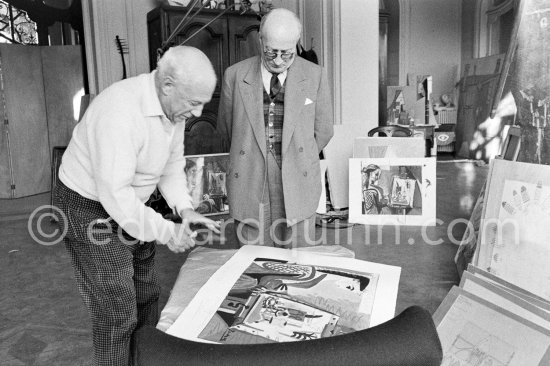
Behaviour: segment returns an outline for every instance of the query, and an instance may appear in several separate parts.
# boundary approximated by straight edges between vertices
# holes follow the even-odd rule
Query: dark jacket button
[[[239,174],[238,173],[234,173],[234,177],[237,178],[238,178]]]
[[[299,150],[299,152],[303,152],[303,147],[300,147]]]
[[[245,155],[245,151],[243,150],[241,150],[240,153],[240,155]]]

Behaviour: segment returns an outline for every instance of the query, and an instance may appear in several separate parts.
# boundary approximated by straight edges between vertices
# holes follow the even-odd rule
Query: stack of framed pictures
[[[470,266],[463,276],[459,287],[453,287],[433,316],[441,342],[444,355],[442,365],[476,366],[481,365],[550,365],[550,303],[506,281],[476,267]]]

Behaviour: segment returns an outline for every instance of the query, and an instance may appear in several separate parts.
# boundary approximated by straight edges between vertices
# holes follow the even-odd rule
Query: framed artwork
[[[249,245],[242,248],[214,274],[200,290],[167,332],[178,337],[207,343],[240,344],[283,342],[291,342],[324,338],[368,328],[392,318],[395,311],[400,268],[347,258],[320,255],[307,252]]]
[[[391,158],[387,159],[356,158],[350,159],[349,192],[349,222],[355,223],[381,225],[391,224],[396,225],[423,225],[434,226],[436,210],[436,165],[435,158]]]
[[[523,288],[546,300],[550,300],[550,277],[548,273],[548,263],[550,263],[550,248],[547,244],[547,239],[550,235],[550,184],[550,167],[545,165],[514,162],[496,159],[491,162],[488,179],[480,231],[474,261],[475,265],[515,285]]]
[[[509,126],[507,134],[503,144],[501,154],[497,157],[509,161],[516,161],[519,155],[521,143],[521,128],[518,126]]]
[[[222,154],[196,155],[185,156],[186,162],[185,170],[187,181],[187,188],[193,200],[194,210],[206,216],[220,214],[225,214],[229,212],[227,193],[227,173],[229,165],[229,153]]]

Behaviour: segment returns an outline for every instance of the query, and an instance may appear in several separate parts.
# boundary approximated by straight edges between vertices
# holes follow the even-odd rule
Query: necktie
[[[273,99],[279,92],[281,88],[281,86],[278,76],[280,74],[272,73],[272,75],[270,83],[270,98]]]

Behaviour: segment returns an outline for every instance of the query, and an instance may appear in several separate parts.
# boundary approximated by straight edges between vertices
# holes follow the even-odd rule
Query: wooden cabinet
[[[189,119],[186,124],[185,147],[185,155],[217,153],[228,151],[228,143],[215,133],[220,94],[220,86],[224,71],[230,65],[260,53],[260,49],[258,37],[259,20],[255,14],[241,14],[235,11],[228,11],[194,36],[186,44],[200,49],[208,56],[214,67],[218,78],[218,82],[211,102],[206,105],[201,117]],[[187,12],[187,7],[161,6],[149,12],[147,16],[150,68],[155,69],[157,61],[157,51],[178,25]],[[179,32],[172,42],[172,45],[178,45],[206,24],[219,15],[222,10],[204,9]]]

